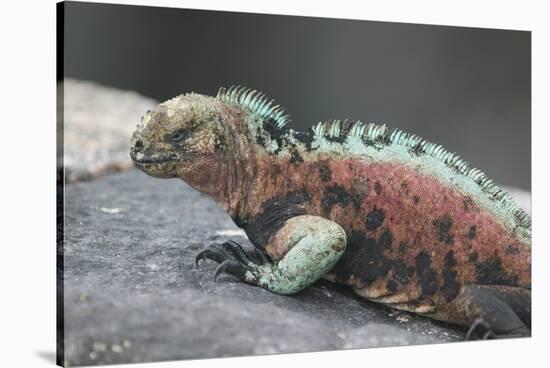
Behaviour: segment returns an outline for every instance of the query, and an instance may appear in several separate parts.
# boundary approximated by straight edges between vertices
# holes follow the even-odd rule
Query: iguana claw
[[[482,341],[483,340],[491,339],[495,337],[494,333],[490,327],[490,325],[482,319],[481,318],[477,318],[471,325],[466,335],[465,340],[473,340],[474,333],[478,330],[479,326],[480,327],[486,331],[481,336]]]
[[[238,277],[240,280],[250,282],[254,279],[258,267],[270,262],[266,255],[255,249],[250,252],[245,251],[237,242],[231,240],[223,243],[216,243],[212,244],[197,254],[195,259],[195,263],[198,268],[199,261],[207,259],[213,260],[219,264],[214,274],[214,280],[216,281],[218,276],[223,273],[227,273]]]
[[[195,258],[195,266],[198,267],[199,265],[199,261],[207,259],[210,259],[220,263],[225,259],[223,254],[220,253],[209,248],[207,248],[197,254]]]
[[[246,271],[251,271],[250,267],[245,266],[241,263],[236,262],[232,260],[225,260],[217,267],[214,276],[214,281],[217,281],[217,277],[221,274],[225,272],[233,275],[238,277],[239,279],[243,280],[245,275]]]

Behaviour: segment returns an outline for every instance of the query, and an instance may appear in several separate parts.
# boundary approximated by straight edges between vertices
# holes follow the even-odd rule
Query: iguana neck
[[[245,122],[240,119],[237,122],[233,121],[226,125],[225,142],[228,148],[223,159],[218,158],[210,160],[204,165],[195,168],[181,178],[197,190],[209,196],[233,218],[238,218],[245,210],[248,194],[257,171],[256,150],[251,142]]]
[[[219,205],[234,219],[241,218],[246,211],[246,207],[249,200],[248,197],[252,190],[253,180],[257,175],[257,170],[255,150],[243,150],[236,153],[231,159],[226,167],[226,171],[224,176],[220,176],[219,180],[222,188],[221,194],[214,198]]]

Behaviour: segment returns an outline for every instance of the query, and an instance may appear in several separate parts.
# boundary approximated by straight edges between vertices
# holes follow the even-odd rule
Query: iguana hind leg
[[[464,287],[454,302],[457,309],[471,325],[466,338],[469,339],[476,335],[481,339],[495,338],[518,337],[530,336],[530,311],[531,307],[530,299],[531,295],[530,290],[517,287],[497,286],[475,285],[469,285]]]
[[[237,243],[233,242],[212,245],[197,255],[196,262],[202,259],[210,259],[219,263],[215,276],[223,272],[231,274],[248,283],[263,287],[279,294],[292,294],[298,292],[318,280],[333,267],[342,255],[346,245],[346,235],[341,226],[329,220],[320,217],[303,215],[289,219],[280,230],[276,233],[265,247],[274,261],[273,264],[264,260],[255,259],[244,251]]]

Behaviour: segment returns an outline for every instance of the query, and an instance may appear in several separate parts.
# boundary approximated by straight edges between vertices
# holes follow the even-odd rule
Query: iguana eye
[[[189,131],[185,129],[181,129],[173,132],[169,134],[165,137],[165,141],[172,144],[179,144],[183,142],[189,135]]]

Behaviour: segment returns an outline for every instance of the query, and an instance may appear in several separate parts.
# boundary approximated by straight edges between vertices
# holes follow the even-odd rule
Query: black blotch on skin
[[[291,151],[291,157],[289,161],[290,163],[295,164],[299,164],[303,162],[305,162],[304,161],[298,150],[295,148],[294,147]]]
[[[422,143],[420,142],[409,148],[409,150],[410,153],[416,156],[421,156],[425,154],[426,153],[425,148],[422,147]]]
[[[437,228],[438,240],[447,244],[454,244],[454,235],[450,232],[453,222],[449,215],[444,215],[433,221],[433,225]]]
[[[476,237],[476,233],[477,229],[476,225],[472,225],[469,229],[467,234],[467,238],[470,240],[472,240]]]
[[[327,162],[322,162],[319,167],[319,172],[321,180],[321,181],[326,182],[330,181],[332,178],[332,173],[330,167]]]
[[[399,243],[398,250],[400,254],[403,254],[406,250],[407,245],[406,242],[402,241]]]
[[[325,139],[330,142],[335,143],[343,144],[346,141],[347,137],[346,135],[342,134],[341,134],[337,136],[331,136],[325,135],[324,138]]]
[[[474,203],[471,197],[469,196],[467,196],[463,201],[463,206],[465,211],[467,212],[471,211],[474,207]]]
[[[283,147],[288,147],[291,157],[289,161],[293,164],[298,164],[304,161],[297,146],[289,136],[290,128],[286,125],[282,127],[277,126],[276,121],[272,118],[268,118],[263,121],[262,126],[263,131],[259,128],[256,135],[256,142],[264,147],[265,147],[266,143],[262,133],[264,131],[268,133],[270,140],[277,142],[277,147],[273,154],[277,154],[281,151]]]
[[[420,285],[421,289],[423,295],[432,295],[436,293],[439,288],[437,280],[437,274],[431,266],[431,256],[426,252],[422,251],[417,255],[416,260],[416,270],[418,277],[418,281]]]
[[[384,248],[390,250],[392,249],[393,237],[393,235],[389,229],[385,229],[380,236],[378,240],[379,244]]]
[[[457,264],[456,257],[455,259],[453,250],[451,250],[447,252],[444,259],[444,267],[451,268],[456,266]]]
[[[387,242],[387,236],[380,236],[378,240],[371,237],[367,237],[361,232],[355,230],[348,236],[348,240],[344,254],[332,270],[337,281],[344,282],[352,275],[363,282],[370,282],[386,275],[392,267],[392,261],[384,255],[385,245]]]
[[[351,204],[357,212],[360,208],[361,203],[361,199],[359,196],[350,194],[342,187],[336,184],[327,188],[326,189],[322,202],[323,213],[328,216],[333,206],[337,205],[343,207],[345,207]]]
[[[304,206],[310,202],[310,194],[304,189],[290,192],[283,196],[270,198],[262,204],[262,211],[257,215],[252,218],[233,218],[236,225],[244,229],[251,242],[258,248],[263,249],[267,244],[270,237],[278,231],[288,219],[296,216],[305,214]]]
[[[374,189],[377,195],[380,195],[381,193],[381,189],[382,191],[381,185],[379,181],[375,181],[374,185]]]
[[[386,285],[386,289],[391,292],[396,292],[398,289],[398,284],[394,281],[390,279],[390,280],[387,281]]]
[[[477,283],[481,285],[494,285],[517,286],[517,276],[508,274],[504,269],[502,265],[502,261],[500,257],[495,254],[488,259],[484,261],[479,261],[475,263]]]
[[[255,138],[256,139],[256,143],[262,147],[266,148],[266,141],[262,133],[262,132],[261,128],[258,127]]]
[[[277,126],[276,120],[272,118],[268,118],[263,121],[262,128],[269,134],[271,139],[276,140],[282,139],[286,134],[289,130],[288,126],[285,126],[281,127]]]
[[[394,280],[395,280],[402,284],[406,284],[413,277],[415,272],[415,268],[412,266],[407,265],[406,263],[399,259],[394,261],[393,260]]]
[[[457,272],[455,268],[457,264],[456,258],[454,257],[454,253],[451,249],[445,256],[444,261],[444,267],[441,274],[442,275],[443,283],[441,287],[441,291],[446,301],[448,302],[452,300],[457,296],[459,292],[460,286],[456,280]]]
[[[385,217],[383,209],[379,209],[375,208],[375,209],[368,213],[366,217],[365,224],[365,226],[368,231],[372,231],[378,228],[384,221]]]
[[[274,153],[277,154],[282,148],[287,137],[287,133],[289,132],[289,127],[285,125],[285,126],[281,127],[277,126],[275,119],[271,118],[268,118],[263,121],[262,127],[269,135],[271,140],[276,141],[278,146]]]
[[[420,200],[419,196],[415,195],[413,195],[412,200],[413,198],[413,202],[416,206],[420,201]]]
[[[505,255],[516,255],[520,253],[520,251],[518,247],[517,246],[509,245],[508,245],[505,250]]]
[[[294,133],[294,135],[295,139],[304,144],[308,152],[312,151],[312,143],[314,139],[313,132],[310,130],[306,132],[301,132],[299,131]]]
[[[469,255],[468,260],[469,262],[473,263],[477,262],[478,258],[479,260],[479,256],[478,252],[474,252]]]
[[[379,151],[388,146],[392,144],[390,137],[391,136],[391,132],[387,131],[385,133],[378,136],[374,139],[369,139],[366,135],[363,137],[363,141],[366,145],[374,148]]]
[[[354,123],[353,121],[345,120],[344,122],[340,123],[340,132],[338,136],[334,136],[324,135],[324,139],[330,142],[342,144],[346,141],[347,137],[348,137],[350,128],[352,127]]]

